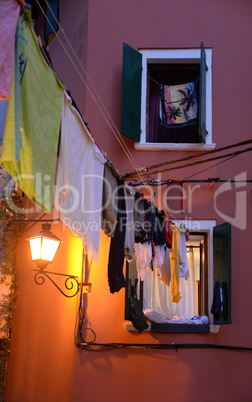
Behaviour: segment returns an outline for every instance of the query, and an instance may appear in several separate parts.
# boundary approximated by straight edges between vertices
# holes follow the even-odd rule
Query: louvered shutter
[[[122,93],[121,116],[121,133],[132,139],[139,142],[140,140],[140,131],[141,133],[140,124],[141,100],[141,85],[142,63],[142,55],[137,51],[125,43],[123,43],[123,60],[122,83]]]
[[[215,324],[231,324],[231,223],[224,223],[214,227],[213,230],[213,249],[214,279],[214,285],[219,282],[222,298],[221,296],[222,301],[221,305],[220,318],[213,320]]]
[[[46,12],[45,25],[45,29],[44,33],[45,37],[47,37],[56,31],[57,33],[58,29],[58,22],[57,22],[59,19],[59,0],[49,0],[48,3],[50,7],[46,6]],[[55,19],[56,17],[56,21]]]
[[[206,54],[205,49],[203,45],[203,42],[201,42],[201,50],[200,71],[200,78],[199,99],[199,119],[198,132],[201,137],[202,140],[205,144],[206,140],[207,131],[206,128],[206,74],[208,69],[206,61]]]

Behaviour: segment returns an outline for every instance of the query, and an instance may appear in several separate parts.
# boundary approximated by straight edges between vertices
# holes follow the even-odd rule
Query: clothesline
[[[140,169],[144,172],[148,172],[153,169],[158,168],[176,163],[178,163],[197,158],[202,156],[206,156],[211,154],[220,152],[229,149],[236,147],[241,147],[239,146],[247,145],[252,143],[252,139],[251,139],[249,140],[248,140],[233,144],[223,147],[215,149],[205,152],[197,153],[196,155],[192,155],[182,158],[176,160],[168,161],[161,163],[142,168]],[[125,179],[132,178],[132,177],[137,175],[137,171],[132,171],[134,172],[127,172],[121,176]],[[204,161],[209,162],[209,158]],[[183,167],[187,167],[187,165],[180,166]]]
[[[149,75],[148,74],[148,78],[154,82],[158,85],[161,85],[161,83],[160,83],[154,79]],[[200,79],[200,77],[199,77],[194,80],[195,81],[201,80]],[[169,84],[171,86],[174,84]]]

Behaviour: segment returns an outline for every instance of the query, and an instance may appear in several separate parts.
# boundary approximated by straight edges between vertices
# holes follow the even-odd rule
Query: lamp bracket
[[[39,285],[43,285],[45,281],[45,277],[47,277],[64,296],[68,298],[71,298],[77,295],[81,288],[81,284],[84,288],[84,292],[89,293],[91,292],[91,283],[82,283],[82,285],[79,281],[79,277],[78,276],[70,275],[59,273],[47,271],[45,271],[41,269],[32,269],[32,270],[37,272],[34,276],[35,283]],[[57,283],[52,279],[51,275],[55,275],[60,276],[66,278],[65,281],[63,290],[59,287]],[[65,292],[68,291],[67,293]]]

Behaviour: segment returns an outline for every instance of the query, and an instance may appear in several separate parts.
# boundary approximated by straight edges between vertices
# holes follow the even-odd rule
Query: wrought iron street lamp
[[[62,274],[63,273],[51,272],[45,270],[48,264],[52,263],[60,244],[62,241],[56,236],[51,232],[51,225],[47,223],[42,224],[42,228],[41,232],[27,239],[30,243],[30,246],[32,259],[36,264],[39,269],[32,269],[37,272],[34,277],[36,284],[40,285],[44,284],[45,278],[46,277],[52,282],[63,295],[69,298],[76,296],[81,288],[81,286],[90,285],[90,284],[79,283],[79,278],[78,276]],[[52,278],[51,275],[57,275],[65,278],[65,282],[64,284],[66,292],[64,292]]]

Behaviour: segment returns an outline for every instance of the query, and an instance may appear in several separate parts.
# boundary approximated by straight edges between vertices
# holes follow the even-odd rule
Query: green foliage
[[[0,285],[4,292],[4,293],[0,299],[0,401],[3,400],[8,360],[10,348],[10,337],[14,314],[15,305],[17,294],[17,278],[16,255],[16,250],[18,238],[24,231],[24,224],[25,217],[23,209],[22,200],[21,196],[14,190],[8,187],[6,188],[0,187]]]

